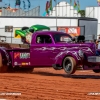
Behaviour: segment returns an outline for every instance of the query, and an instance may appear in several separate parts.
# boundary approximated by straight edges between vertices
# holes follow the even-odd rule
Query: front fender
[[[66,56],[70,56],[74,58],[76,61],[77,64],[80,60],[81,62],[81,58],[79,56],[77,51],[66,51],[64,52],[60,52],[55,58],[55,64],[60,64],[58,65],[62,66],[62,63],[64,59]]]
[[[0,47],[0,51],[3,61],[4,66],[5,65],[9,65],[11,62],[10,63],[10,58],[8,52],[7,52],[5,47]]]

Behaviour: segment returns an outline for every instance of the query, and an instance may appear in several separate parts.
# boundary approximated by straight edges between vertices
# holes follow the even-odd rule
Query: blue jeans
[[[100,54],[100,52],[98,51],[96,51],[96,56],[99,56]]]

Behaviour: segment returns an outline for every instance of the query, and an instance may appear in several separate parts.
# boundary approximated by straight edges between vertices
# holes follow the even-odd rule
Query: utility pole
[[[57,29],[57,5],[56,7],[57,3],[57,0],[53,0],[55,1],[55,11],[56,23],[56,31]]]
[[[69,14],[70,12],[70,18],[71,16],[71,8],[72,0],[70,0],[70,10]],[[71,18],[70,20],[70,27],[71,25]]]

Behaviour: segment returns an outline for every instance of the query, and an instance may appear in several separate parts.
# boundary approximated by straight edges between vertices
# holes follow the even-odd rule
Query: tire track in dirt
[[[84,79],[80,78],[82,77],[76,78],[71,77],[69,78],[60,71],[56,72],[51,69],[50,71],[48,70],[46,70],[46,74],[42,69],[41,71],[40,69],[36,71],[34,72],[36,73],[30,74],[14,73],[0,74],[0,91],[3,92],[20,92],[23,94],[20,96],[0,96],[0,97],[4,98],[8,98],[14,100],[99,100],[100,98],[100,96],[92,96],[86,95],[90,92],[99,92],[100,90],[100,88],[99,83],[100,79],[96,79],[91,77],[92,78]],[[85,75],[89,75],[90,73],[87,72],[83,74],[82,72],[77,72],[76,75],[79,73]],[[96,75],[93,73],[90,74],[92,75]],[[45,73],[43,74],[41,76],[41,73]],[[48,72],[49,75],[47,75]],[[38,71],[38,75],[37,72],[37,71]],[[98,75],[100,74],[95,74]]]

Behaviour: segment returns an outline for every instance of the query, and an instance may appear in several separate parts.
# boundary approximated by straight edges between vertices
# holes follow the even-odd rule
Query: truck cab
[[[19,49],[17,53],[16,51],[15,54],[16,56],[18,52],[18,56],[19,54],[20,56],[19,50],[20,51],[24,51],[23,54],[21,54],[22,55],[26,55],[26,53],[29,53],[30,57],[29,59],[28,56],[26,60],[23,61],[22,59],[22,62],[26,62],[27,64],[29,61],[30,65],[38,67],[48,67],[46,66],[51,67],[54,62],[55,64],[55,56],[60,52],[60,48],[63,49],[63,47],[60,47],[65,45],[60,43],[61,42],[63,43],[65,41],[62,41],[59,40],[62,35],[62,38],[66,36],[66,38],[70,40],[71,42],[71,36],[67,34],[54,31],[38,31],[36,32],[32,35],[32,39],[28,49]],[[18,63],[14,58],[14,62],[16,65],[16,61],[18,65]],[[19,65],[21,65],[21,59],[18,61],[20,62]],[[27,62],[26,61],[27,59]]]

